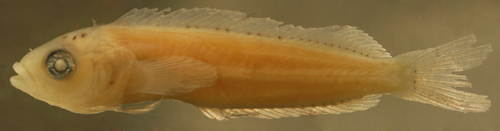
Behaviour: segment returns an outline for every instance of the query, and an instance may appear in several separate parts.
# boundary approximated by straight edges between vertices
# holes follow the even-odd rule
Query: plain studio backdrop
[[[49,131],[49,130],[100,131],[108,130],[113,131],[129,130],[148,131],[197,130],[212,131],[229,130],[248,131],[261,130],[276,131],[285,130],[289,131],[344,130],[500,130],[500,56],[500,1],[495,0],[485,1],[452,0],[430,1],[408,1],[404,0],[394,1],[305,0],[253,0],[241,1],[219,0],[175,1],[163,0],[73,0],[0,0],[0,72],[0,130],[26,130]],[[307,27],[321,27],[333,25],[349,25],[358,27],[373,37],[393,56],[412,51],[434,47],[474,33],[478,41],[475,46],[490,43],[493,47],[493,51],[481,66],[461,73],[468,76],[474,88],[461,90],[489,96],[492,103],[490,110],[484,113],[460,113],[425,104],[407,101],[390,96],[383,96],[379,105],[366,111],[334,115],[304,116],[296,118],[268,119],[247,118],[233,119],[223,122],[209,119],[191,105],[171,100],[163,101],[158,108],[147,114],[132,115],[114,112],[107,112],[90,115],[75,114],[38,100],[10,85],[9,78],[15,74],[12,64],[22,58],[31,48],[35,48],[64,33],[93,25],[92,19],[96,20],[98,25],[112,22],[131,9],[144,7],[164,9],[169,7],[175,10],[183,8],[208,7],[227,10],[246,12],[253,17],[267,17],[293,25]]]

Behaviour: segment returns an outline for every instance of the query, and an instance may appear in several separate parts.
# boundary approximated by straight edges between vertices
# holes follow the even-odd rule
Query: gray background
[[[96,130],[156,130],[160,131],[183,130],[290,130],[449,130],[500,130],[500,102],[498,85],[500,85],[500,2],[495,0],[487,1],[404,1],[353,1],[343,0],[339,1],[329,0],[322,1],[314,0],[259,0],[237,1],[215,0],[182,1],[112,0],[84,0],[68,2],[70,0],[0,0],[0,130],[73,130],[77,131]],[[170,7],[174,10],[182,8],[208,7],[238,11],[249,12],[255,17],[267,17],[287,23],[307,27],[320,27],[332,25],[350,25],[358,27],[371,35],[394,56],[410,51],[434,47],[471,34],[475,34],[479,44],[491,43],[494,50],[482,66],[460,73],[468,76],[473,85],[473,89],[461,89],[467,91],[487,95],[492,101],[492,108],[487,113],[460,113],[424,104],[402,100],[391,96],[384,96],[378,106],[365,111],[336,115],[304,116],[297,118],[289,118],[269,120],[253,118],[242,118],[221,122],[207,118],[195,108],[187,104],[173,101],[165,101],[155,110],[147,114],[133,115],[111,112],[89,115],[75,114],[35,99],[10,85],[9,78],[16,73],[12,69],[12,63],[20,60],[28,51],[64,33],[92,25],[92,18],[99,24],[110,23],[126,12],[136,7],[163,8]]]

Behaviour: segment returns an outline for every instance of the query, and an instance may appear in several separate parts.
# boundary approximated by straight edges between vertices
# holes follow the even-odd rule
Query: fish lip
[[[22,77],[18,75],[13,75],[15,76],[10,77],[10,81],[11,85],[17,88],[22,88],[26,85],[21,85],[25,83],[21,82],[23,81]]]
[[[35,80],[33,77],[33,76],[22,63],[18,62],[17,62],[13,64],[14,71],[18,74],[13,76],[10,79],[11,84],[15,87],[29,94],[33,93],[32,91],[28,92],[30,87],[28,87],[30,82],[31,83],[36,84]],[[32,85],[35,86],[37,85]]]
[[[25,69],[21,64],[20,62],[16,62],[13,64],[13,68],[14,70],[18,75],[19,76]]]
[[[14,63],[13,67],[14,71],[19,75],[16,76],[22,76],[20,77],[27,76],[32,80],[34,80],[33,77],[33,76],[22,63],[18,62]]]
[[[25,70],[24,67],[21,66],[19,62],[15,62],[13,66],[14,70],[17,74],[18,75],[15,75],[11,77],[10,76],[10,81],[11,85],[25,92],[27,91],[27,89],[25,81],[26,81],[21,75],[24,71]]]

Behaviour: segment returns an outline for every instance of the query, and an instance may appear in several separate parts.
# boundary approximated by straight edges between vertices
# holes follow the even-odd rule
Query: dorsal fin
[[[307,42],[316,44],[349,53],[374,58],[391,58],[390,54],[386,52],[384,48],[375,41],[366,33],[351,26],[334,26],[319,28],[308,28],[296,27],[292,25],[283,25],[283,23],[267,18],[252,18],[241,12],[221,10],[208,8],[180,9],[176,11],[170,12],[170,8],[159,11],[152,9],[142,8],[144,9],[133,9],[111,24],[125,26],[151,26],[172,27],[208,29],[232,31],[232,33],[251,34],[271,38],[281,38]]]
[[[383,95],[379,94],[375,94],[373,95],[369,95],[358,98],[353,98],[346,102],[329,105],[318,106],[310,107],[282,108],[236,108],[230,109],[212,108],[208,108],[198,107],[207,117],[221,121],[226,120],[231,118],[248,117],[255,117],[265,119],[269,119],[285,117],[297,117],[303,115],[331,114],[336,114],[347,113],[356,111],[365,110],[374,106],[379,102],[379,98]]]

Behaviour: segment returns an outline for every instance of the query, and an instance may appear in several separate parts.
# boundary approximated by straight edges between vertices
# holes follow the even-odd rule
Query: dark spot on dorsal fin
[[[86,33],[82,33],[81,36],[82,38],[86,36],[87,34]]]

